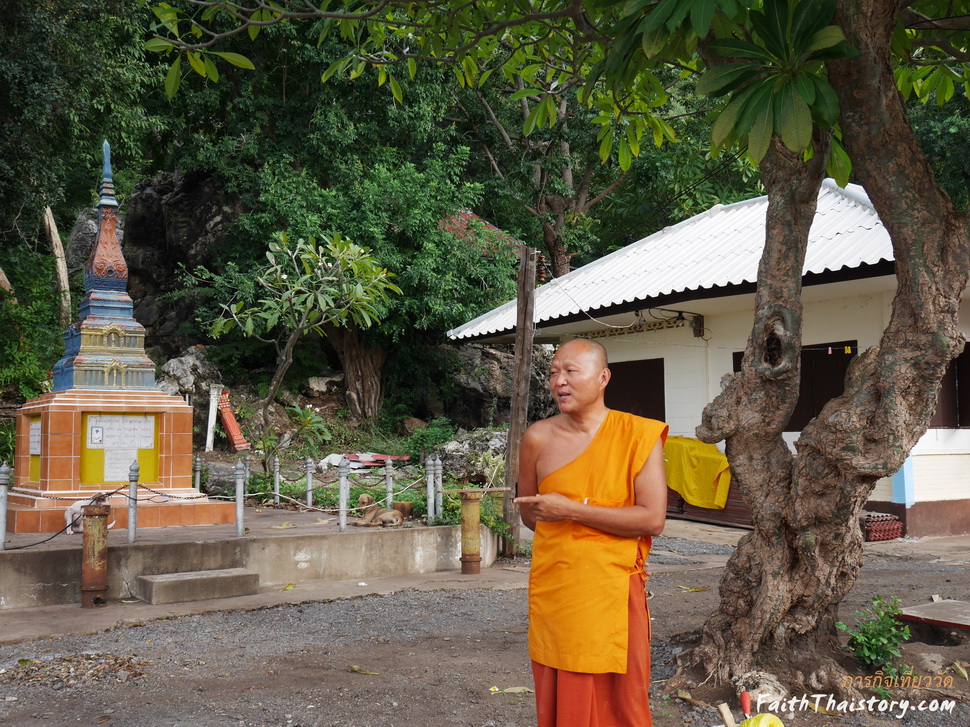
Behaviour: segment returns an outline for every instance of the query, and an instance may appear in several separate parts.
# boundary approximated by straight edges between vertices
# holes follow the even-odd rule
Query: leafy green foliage
[[[856,624],[854,629],[841,622],[836,623],[836,628],[849,634],[848,647],[865,666],[882,670],[889,674],[893,668],[893,662],[901,656],[900,644],[908,639],[910,635],[908,626],[902,624],[895,616],[901,612],[898,598],[894,597],[888,601],[877,595],[872,598],[872,607],[856,611]]]
[[[263,424],[268,428],[268,411],[293,360],[293,351],[300,338],[311,332],[326,336],[328,327],[355,326],[366,329],[381,318],[378,307],[388,300],[390,293],[400,293],[400,289],[390,281],[391,274],[377,264],[369,251],[335,234],[320,245],[312,238],[291,243],[286,233],[282,233],[277,241],[271,242],[266,256],[268,263],[255,277],[259,297],[254,302],[238,301],[223,304],[223,315],[211,324],[213,334],[216,338],[237,325],[246,335],[272,345],[277,355],[277,367],[263,402]],[[201,276],[215,277],[205,271],[200,271]]]
[[[304,407],[288,407],[286,411],[291,423],[294,427],[293,439],[302,443],[306,449],[306,454],[312,456],[320,456],[325,443],[331,440],[332,436],[323,417],[322,417],[309,406]]]
[[[59,312],[57,294],[53,285],[53,260],[36,254],[26,248],[0,249],[0,267],[7,272],[17,297],[15,303],[13,296],[0,289],[0,320],[4,320],[4,334],[0,336],[0,391],[13,390],[22,397],[31,398],[41,394],[51,377],[50,371],[63,352],[63,343],[58,316]]]
[[[400,293],[400,289],[390,281],[391,275],[377,264],[368,250],[336,234],[319,246],[314,238],[291,243],[287,234],[282,232],[279,241],[271,242],[267,254],[268,266],[255,276],[256,285],[262,296],[251,307],[240,301],[224,305],[225,315],[213,323],[213,334],[218,337],[238,324],[246,334],[274,344],[281,353],[291,334],[313,332],[325,336],[325,325],[345,325],[351,322],[365,329],[378,320],[378,306],[387,301],[390,292]]]
[[[427,457],[439,446],[453,439],[456,431],[447,418],[437,418],[429,422],[426,428],[415,430],[408,438],[405,444],[405,451],[411,457],[412,461],[423,463]]]
[[[141,144],[151,131],[164,123],[146,114],[141,101],[156,84],[155,68],[145,60],[141,46],[147,10],[135,3],[119,3],[112,0],[48,0],[44,2],[6,3],[3,16],[4,29],[0,36],[0,168],[0,245],[22,244],[38,235],[44,205],[50,205],[61,224],[72,217],[77,205],[89,202],[95,189],[101,164],[101,141],[109,138],[116,161],[130,169],[142,166]],[[125,179],[116,179],[120,196],[128,190]]]
[[[252,73],[234,66],[223,68],[219,84],[203,83],[196,72],[183,81],[176,101],[181,112],[163,139],[167,165],[214,175],[220,185],[237,198],[243,213],[214,254],[210,270],[247,305],[260,297],[248,272],[262,263],[266,240],[283,230],[293,239],[340,233],[368,247],[380,265],[392,273],[402,293],[376,305],[382,323],[361,335],[365,346],[391,351],[390,362],[409,381],[400,390],[411,406],[423,406],[414,392],[435,390],[444,379],[427,365],[429,347],[438,345],[442,333],[514,295],[515,250],[505,238],[500,245],[491,231],[476,225],[460,238],[443,228],[442,221],[478,204],[483,188],[464,179],[470,155],[446,117],[452,99],[443,74],[425,73],[418,79],[399,79],[410,103],[395,104],[368,85],[336,77],[321,87],[320,74],[348,48],[334,39],[318,46],[307,25],[291,24],[263,28],[254,44],[245,38],[233,39],[220,50],[247,52],[259,69]],[[220,339],[217,355],[240,371],[272,365],[237,329]],[[305,361],[302,376],[311,375],[322,359],[335,366],[337,353],[312,339],[302,340],[294,354],[295,368]],[[200,318],[217,315],[219,300],[197,285],[188,289]]]
[[[970,136],[970,102],[964,95],[941,107],[936,104],[914,104],[910,109],[910,121],[915,134],[932,165],[938,181],[947,192],[957,209],[965,209],[970,201],[970,156],[967,152],[966,143]]]
[[[10,467],[14,461],[16,437],[16,432],[15,421],[12,419],[0,419],[0,465],[7,463]]]
[[[826,24],[833,18],[835,2],[767,0],[762,11],[752,10],[747,16],[752,30],[751,39],[731,37],[716,40],[707,46],[715,53],[735,61],[712,67],[701,79],[697,89],[699,93],[715,96],[730,95],[730,100],[718,116],[713,128],[712,141],[715,149],[737,142],[746,143],[751,160],[756,164],[764,157],[772,137],[777,134],[791,151],[800,152],[809,147],[814,123],[824,130],[831,129],[839,119],[839,106],[835,93],[822,76],[824,62],[853,56],[855,52],[847,43],[840,27]]]

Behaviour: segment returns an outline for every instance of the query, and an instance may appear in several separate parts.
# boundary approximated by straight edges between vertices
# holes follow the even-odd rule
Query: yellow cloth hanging
[[[713,445],[705,443],[697,439],[680,436],[669,436],[665,446],[665,458],[667,482],[668,486],[682,496],[688,504],[709,509],[724,509],[730,488],[731,477],[727,457]]]

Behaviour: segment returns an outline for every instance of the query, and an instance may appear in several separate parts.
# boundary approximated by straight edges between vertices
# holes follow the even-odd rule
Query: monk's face
[[[550,370],[550,388],[561,412],[566,414],[581,411],[602,401],[603,392],[610,378],[610,372],[606,365],[606,359],[601,348],[582,340],[575,340],[562,345],[557,351],[553,359]]]

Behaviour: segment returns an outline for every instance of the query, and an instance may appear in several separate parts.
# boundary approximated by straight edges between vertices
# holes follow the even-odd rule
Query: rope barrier
[[[130,502],[157,502],[159,497],[165,499],[161,501],[210,499],[235,500],[235,496],[198,494],[192,495],[176,495],[159,491],[136,482],[137,487],[152,494],[148,497],[140,498],[132,498],[126,491],[124,486],[109,492],[101,492],[80,496],[53,496],[12,487],[8,487],[8,491],[42,499],[75,503],[92,500],[96,498],[107,499],[118,495]],[[368,477],[360,472],[349,475],[353,485],[366,491],[379,491],[386,493],[385,485],[382,474],[380,480],[371,483],[361,480]],[[8,550],[22,550],[42,545],[73,529],[74,525],[83,517],[79,514],[72,522],[46,539],[30,544],[4,548]],[[307,506],[304,501],[279,493],[279,497],[295,504],[303,511],[336,514],[340,512],[339,508],[326,508]],[[392,493],[392,498],[424,484],[425,477],[422,476]],[[242,497],[276,497],[276,492],[262,492],[244,493]],[[339,487],[339,482],[335,482],[314,488],[310,491],[333,489]],[[282,481],[292,484],[305,481],[305,474],[291,480],[282,476]],[[363,512],[368,508],[347,507],[345,512],[357,514]],[[386,506],[388,497],[385,493],[381,499],[375,498],[374,504]]]

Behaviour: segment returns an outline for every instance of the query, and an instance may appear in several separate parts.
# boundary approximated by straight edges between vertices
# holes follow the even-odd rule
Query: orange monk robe
[[[530,614],[529,641],[535,674],[540,727],[574,725],[640,727],[650,724],[647,692],[649,685],[649,624],[640,573],[650,549],[650,539],[618,537],[571,521],[536,523],[529,593]],[[574,500],[600,506],[615,507],[635,505],[634,482],[658,439],[666,439],[666,424],[611,410],[589,446],[573,461],[545,477],[538,485],[539,494],[558,492]],[[560,694],[568,699],[557,709],[549,706],[560,701]],[[546,667],[559,671],[551,679]]]

